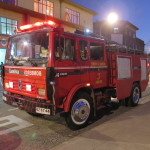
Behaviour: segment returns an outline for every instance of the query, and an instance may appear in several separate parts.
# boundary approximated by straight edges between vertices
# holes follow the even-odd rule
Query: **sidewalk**
[[[100,124],[86,132],[81,134],[74,138],[70,139],[70,140],[55,147],[51,149],[54,150],[150,150],[150,102],[144,103],[150,99],[150,95],[142,99],[143,103],[136,107],[107,122],[103,124]]]

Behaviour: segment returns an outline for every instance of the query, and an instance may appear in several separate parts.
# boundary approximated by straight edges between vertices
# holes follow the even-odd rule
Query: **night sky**
[[[100,14],[99,15],[94,17],[94,21],[99,20],[104,20],[109,13],[113,11],[117,13],[119,15],[119,19],[122,20],[127,20],[139,28],[139,29],[137,32],[137,37],[143,40],[144,40],[145,44],[146,44],[145,49],[146,49],[150,48],[150,0],[70,0],[72,1],[90,9],[95,11]]]

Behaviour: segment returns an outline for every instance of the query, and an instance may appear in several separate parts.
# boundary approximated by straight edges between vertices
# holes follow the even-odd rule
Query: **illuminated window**
[[[79,24],[79,20],[80,16],[79,12],[77,12],[68,8],[66,8],[66,10],[65,14],[66,12],[65,16],[65,20],[72,23]]]
[[[34,0],[34,11],[44,14],[48,15],[53,16],[54,5],[53,2],[51,2],[47,0]]]
[[[9,18],[0,17],[0,34],[11,35],[15,34],[15,32],[14,32],[17,28],[17,20],[7,19]]]
[[[17,0],[0,0],[0,2],[3,2],[14,5],[17,5]]]

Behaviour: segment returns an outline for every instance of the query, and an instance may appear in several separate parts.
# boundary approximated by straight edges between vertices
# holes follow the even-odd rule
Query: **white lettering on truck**
[[[14,74],[19,74],[19,70],[17,69],[9,69],[9,73]]]
[[[40,71],[35,71],[29,70],[25,70],[24,73],[24,75],[39,76],[42,76],[42,72]]]

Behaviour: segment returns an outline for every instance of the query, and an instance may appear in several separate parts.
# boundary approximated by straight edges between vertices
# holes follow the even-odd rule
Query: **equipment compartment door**
[[[117,71],[118,69],[117,84],[116,86],[117,90],[117,97],[118,99],[122,99],[130,96],[131,91],[132,87],[132,81],[133,83],[132,76],[132,57],[128,56],[123,56],[119,55],[121,56],[117,56]]]

